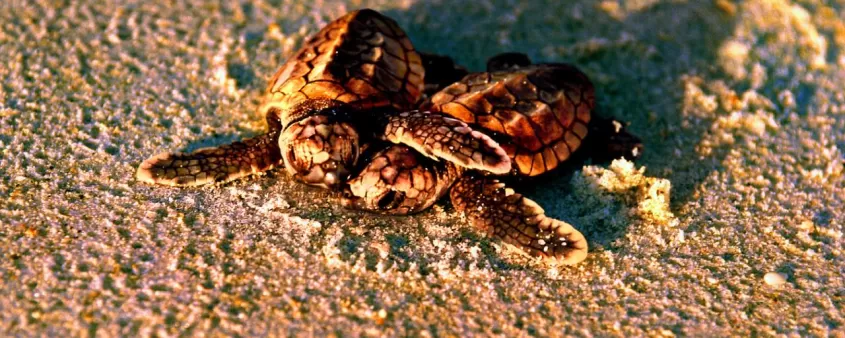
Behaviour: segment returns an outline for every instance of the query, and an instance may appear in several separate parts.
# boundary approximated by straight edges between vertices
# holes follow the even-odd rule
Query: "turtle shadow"
[[[718,60],[718,50],[734,30],[735,15],[709,2],[659,3],[623,13],[617,8],[600,6],[593,0],[577,0],[562,2],[521,2],[516,6],[480,6],[476,4],[463,5],[452,2],[419,2],[409,8],[383,11],[404,28],[418,50],[449,55],[472,71],[482,71],[487,58],[501,52],[516,51],[525,53],[534,61],[570,62],[586,73],[595,84],[599,114],[630,122],[629,131],[642,139],[646,151],[636,164],[647,167],[646,175],[669,179],[672,183],[672,209],[677,210],[693,198],[695,190],[712,171],[724,171],[722,163],[726,153],[717,151],[705,156],[696,153],[696,147],[706,135],[714,119],[703,118],[692,124],[682,116],[685,77],[714,73]],[[541,204],[550,216],[566,220],[575,217],[563,202],[571,189],[570,180],[577,165],[570,164],[541,180],[541,184],[521,186],[517,189]],[[603,229],[598,224],[576,224],[595,245],[609,247],[612,242],[626,233],[627,229]],[[690,161],[687,156],[697,156],[696,160]]]

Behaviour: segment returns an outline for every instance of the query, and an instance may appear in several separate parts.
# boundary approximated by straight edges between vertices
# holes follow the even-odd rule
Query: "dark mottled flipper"
[[[275,133],[259,136],[219,147],[203,148],[191,153],[163,153],[147,159],[139,167],[136,174],[137,180],[148,183],[172,186],[195,186],[213,183],[224,183],[248,175],[268,170],[276,166],[282,166],[277,140],[279,136]]]
[[[415,149],[424,155],[433,158],[441,158],[454,163],[459,166],[471,169],[484,170],[499,174],[504,174],[511,171],[511,161],[505,151],[498,143],[488,136],[480,132],[473,130],[464,122],[438,113],[411,111],[389,116],[384,135],[386,139],[394,143],[405,144]]]
[[[506,52],[494,56],[487,60],[487,72],[510,71],[531,65],[532,63],[530,59],[526,54],[515,52]]]
[[[424,94],[429,97],[438,91],[453,83],[458,81],[468,74],[468,70],[464,67],[455,63],[450,57],[442,55],[420,52],[418,51],[421,57],[422,64],[425,70],[424,85]]]
[[[363,158],[368,163],[355,178],[350,179],[341,201],[344,206],[348,208],[386,214],[402,215],[424,211],[444,195],[462,172],[458,167],[447,161],[438,162],[424,156],[407,146],[399,144],[383,144],[381,150]]]
[[[589,126],[588,140],[584,142],[588,145],[587,154],[595,161],[602,162],[620,158],[625,158],[629,160],[634,160],[638,158],[642,155],[644,147],[640,139],[627,131],[624,123],[612,118],[606,118],[594,117]]]
[[[588,250],[587,241],[580,232],[567,223],[545,216],[544,211],[538,204],[513,191],[495,178],[469,174],[459,179],[452,189],[450,195],[454,206],[465,214],[476,227],[532,255],[542,257],[547,260],[567,265],[579,263],[586,258]]]

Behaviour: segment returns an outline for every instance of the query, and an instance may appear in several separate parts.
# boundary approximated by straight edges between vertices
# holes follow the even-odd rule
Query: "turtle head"
[[[359,135],[353,125],[347,122],[339,121],[331,116],[318,114],[309,116],[291,124],[284,129],[279,138],[279,146],[286,170],[299,180],[307,184],[327,188],[331,190],[337,190],[346,182],[352,169],[357,163],[359,152]]]
[[[343,192],[341,203],[347,208],[385,214],[401,215],[419,212],[429,207],[444,194],[456,177],[457,172],[451,164],[442,164],[424,157],[407,146],[401,145],[392,145],[387,148],[375,153],[361,172],[349,181]]]

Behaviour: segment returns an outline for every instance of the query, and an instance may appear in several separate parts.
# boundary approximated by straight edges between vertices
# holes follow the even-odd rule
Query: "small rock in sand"
[[[770,272],[766,274],[765,273],[764,279],[765,283],[771,286],[780,286],[786,283],[787,281],[787,276],[784,274],[776,272]]]

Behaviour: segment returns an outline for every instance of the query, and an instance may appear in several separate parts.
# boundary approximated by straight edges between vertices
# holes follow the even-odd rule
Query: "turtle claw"
[[[465,122],[437,113],[411,111],[390,116],[384,134],[386,139],[394,143],[408,145],[426,156],[436,159],[441,158],[465,168],[487,171],[498,174],[505,174],[510,172],[512,168],[511,160],[503,148],[495,141],[486,134],[473,130]]]
[[[453,187],[450,193],[453,204],[457,210],[464,212],[475,226],[491,235],[532,255],[554,263],[568,265],[577,264],[586,258],[589,247],[584,236],[570,224],[546,216],[543,209],[536,203],[507,187],[497,179],[470,174],[462,177]]]
[[[191,153],[162,153],[149,158],[140,164],[136,173],[136,179],[142,182],[162,185],[184,187],[228,182],[248,175],[268,170],[275,166],[282,165],[275,134],[265,134],[257,137],[218,147],[203,148]]]

